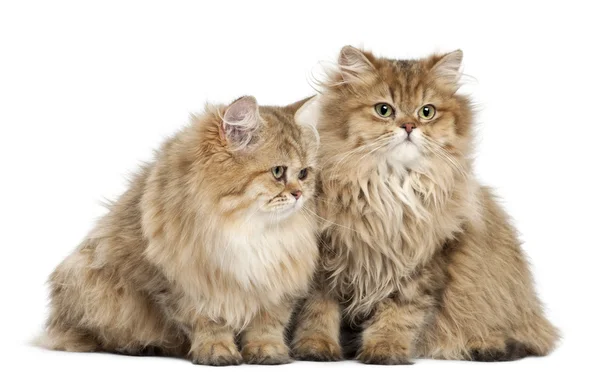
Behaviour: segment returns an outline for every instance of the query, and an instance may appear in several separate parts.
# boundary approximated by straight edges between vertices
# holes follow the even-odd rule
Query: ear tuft
[[[296,112],[294,116],[294,119],[297,125],[304,129],[308,129],[310,131],[314,134],[317,145],[318,146],[320,142],[320,137],[318,131],[318,122],[320,114],[320,108],[319,96],[314,96],[305,102]]]
[[[349,82],[360,80],[364,77],[364,75],[372,72],[375,70],[374,66],[364,53],[360,50],[352,46],[348,45],[341,49],[338,59],[338,64],[344,81]]]
[[[246,148],[251,144],[260,124],[259,108],[256,99],[252,96],[243,96],[229,105],[225,111],[222,123],[222,136],[233,150],[240,150]]]
[[[435,61],[431,71],[440,84],[444,87],[450,89],[453,93],[457,91],[459,87],[459,81],[461,76],[460,69],[462,63],[463,55],[462,50],[456,50],[443,56]]]

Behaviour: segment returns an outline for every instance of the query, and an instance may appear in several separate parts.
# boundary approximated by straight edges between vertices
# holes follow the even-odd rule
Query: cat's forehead
[[[393,66],[396,71],[401,72],[414,72],[421,69],[421,61],[419,60],[392,59],[383,59],[383,61],[391,66]]]
[[[279,131],[295,127],[295,124],[293,119],[293,115],[282,109],[277,107],[268,107],[262,106],[259,110],[261,118],[265,126],[275,131]]]
[[[266,108],[260,112],[263,123],[262,135],[263,139],[263,151],[268,158],[272,158],[290,165],[294,165],[303,166],[312,164],[312,160],[316,157],[316,146],[313,140],[314,136],[295,123],[292,113],[276,108]]]
[[[428,94],[432,93],[431,85],[428,81],[428,74],[422,61],[418,60],[401,60],[381,59],[377,68],[380,77],[378,79],[376,89],[378,93],[386,95],[396,102],[402,101],[406,102],[424,99]]]
[[[389,59],[380,59],[378,65],[379,70],[384,76],[399,79],[410,79],[421,76],[423,72],[423,62],[420,60],[411,60]]]

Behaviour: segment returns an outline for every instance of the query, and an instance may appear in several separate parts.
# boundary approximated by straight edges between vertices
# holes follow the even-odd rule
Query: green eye
[[[385,103],[377,103],[374,108],[378,115],[384,118],[387,118],[391,116],[394,112],[393,108],[389,105]]]
[[[275,179],[280,180],[283,176],[285,172],[286,168],[287,167],[281,166],[276,166],[272,168],[271,171]]]
[[[432,105],[425,105],[419,110],[418,114],[420,118],[428,120],[432,119],[435,115],[436,111],[435,107]]]
[[[307,178],[308,172],[307,168],[303,168],[299,173],[298,178],[299,180],[303,180]]]

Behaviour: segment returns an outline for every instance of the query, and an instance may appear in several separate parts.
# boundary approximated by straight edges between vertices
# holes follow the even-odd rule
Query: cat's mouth
[[[293,200],[282,198],[276,197],[269,202],[266,206],[264,211],[265,211],[280,218],[284,218],[289,216],[302,207],[302,200]]]
[[[405,149],[409,149],[418,150],[420,149],[419,145],[420,146],[418,142],[415,142],[415,140],[408,138],[406,138],[396,144],[396,148]]]
[[[411,166],[417,162],[422,155],[421,145],[417,141],[407,137],[401,141],[396,144],[390,157],[402,165],[407,166]]]

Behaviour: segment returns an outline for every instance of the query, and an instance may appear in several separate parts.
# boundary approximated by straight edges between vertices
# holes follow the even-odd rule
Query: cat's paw
[[[531,351],[522,343],[518,342],[510,341],[506,343],[505,348],[487,347],[472,348],[470,351],[470,360],[481,362],[500,362],[518,360],[526,357],[532,355]]]
[[[410,360],[408,354],[408,350],[402,343],[392,340],[387,341],[369,342],[363,344],[359,350],[356,358],[363,363],[367,364],[386,365],[408,365],[413,364]]]
[[[242,363],[242,357],[235,344],[230,342],[213,342],[199,347],[195,350],[191,352],[191,359],[194,364],[205,365],[219,366],[234,365],[238,365]]]
[[[241,354],[245,363],[249,364],[272,365],[286,364],[292,362],[286,344],[269,341],[252,341],[243,346]]]
[[[320,335],[311,335],[311,336],[299,338],[294,341],[292,345],[293,356],[298,360],[313,361],[338,361],[342,359],[342,348],[338,342],[328,337]]]

